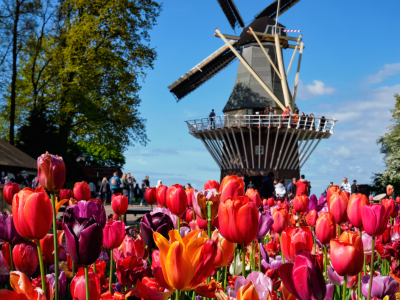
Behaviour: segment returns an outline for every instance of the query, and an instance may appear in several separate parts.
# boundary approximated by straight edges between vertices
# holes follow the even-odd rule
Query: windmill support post
[[[297,70],[295,81],[294,89],[293,91],[292,102],[294,105],[296,96],[298,83],[299,77],[300,67],[301,63],[302,55],[304,47],[304,43],[302,42],[301,41],[300,47],[299,58]]]
[[[225,43],[230,49],[239,59],[248,70],[260,84],[284,112],[285,108],[273,93],[258,75],[250,66],[246,61],[227,40],[221,32],[217,29],[215,30],[219,36],[220,36]]]
[[[288,105],[291,113],[292,109],[290,101],[289,92],[286,79],[284,67],[283,63],[283,59],[280,44],[279,36],[277,33],[275,36],[275,43],[278,65],[281,75],[280,77],[284,96],[285,104],[287,107]]]
[[[298,48],[299,43],[301,39],[301,36],[303,35],[300,34],[292,56],[291,59],[290,63],[289,64],[288,69],[286,73],[286,79],[288,75],[292,64],[294,58],[297,50]]]

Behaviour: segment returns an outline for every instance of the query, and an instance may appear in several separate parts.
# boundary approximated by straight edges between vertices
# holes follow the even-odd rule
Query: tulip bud
[[[73,191],[69,189],[60,189],[59,194],[59,198],[60,200],[69,199],[73,198]]]
[[[307,214],[306,219],[306,221],[308,225],[312,227],[315,226],[318,215],[316,210],[314,209],[313,209]]]
[[[124,238],[125,234],[125,223],[121,221],[108,221],[103,231],[103,244],[106,248],[111,249],[118,248],[121,244]]]
[[[293,262],[296,253],[301,250],[307,250],[311,251],[313,246],[313,236],[309,227],[304,226],[299,228],[288,227],[282,232],[281,237],[281,249],[284,256],[288,261]]]
[[[379,204],[374,204],[370,205],[364,205],[362,215],[363,225],[366,233],[371,236],[378,236],[384,233],[388,220],[389,215],[384,206]]]
[[[160,207],[166,207],[166,198],[168,187],[164,185],[161,185],[156,188],[157,206]]]
[[[269,207],[273,207],[275,203],[275,199],[271,197],[271,199],[270,197],[267,201],[267,203]]]
[[[87,201],[91,198],[91,194],[90,189],[87,183],[83,181],[81,182],[76,182],[73,189],[73,194],[75,199],[79,201],[81,200],[85,200]]]
[[[334,193],[336,193],[340,194],[341,192],[341,190],[339,186],[337,185],[334,185],[330,186],[327,190],[327,194],[326,198],[328,202],[328,206],[329,206],[329,202],[331,197]]]
[[[80,268],[73,279],[70,286],[71,293],[72,299],[82,300],[86,298],[86,288],[84,268]],[[100,299],[101,293],[101,285],[99,277],[93,272],[88,272],[89,295],[89,299]]]
[[[56,155],[52,155],[47,152],[46,153],[37,158],[38,179],[40,184],[44,189],[48,191],[55,192],[59,191],[63,186],[65,182],[66,174],[65,165],[62,158]]]
[[[210,189],[212,190],[199,191],[195,190],[193,195],[194,195],[193,207],[194,211],[198,217],[204,220],[208,219],[207,212],[207,202],[212,203],[211,206],[211,219],[217,218],[218,214],[218,210],[220,203],[220,193],[219,193],[214,189]]]
[[[321,244],[325,245],[329,243],[331,239],[336,237],[336,224],[334,219],[331,213],[327,212],[328,213],[321,213],[321,214],[317,220],[315,229],[316,231],[316,235]]]
[[[387,185],[386,189],[386,193],[388,196],[392,196],[394,191],[394,187],[391,185]]]
[[[16,194],[20,191],[19,185],[17,183],[13,183],[9,182],[3,186],[3,196],[5,201],[10,205],[12,205],[13,196]]]
[[[389,225],[387,225],[386,229],[383,233],[383,234],[379,236],[379,241],[383,244],[389,244],[387,243],[391,242],[391,226]]]
[[[143,240],[139,237],[135,239],[135,238],[131,237],[128,235],[126,235],[122,243],[122,252],[124,256],[124,257],[133,256],[140,258],[143,258],[145,254],[145,245]]]
[[[352,194],[348,203],[347,210],[347,215],[349,220],[353,226],[357,228],[361,228],[362,226],[362,211],[364,206],[369,204],[369,202],[366,196],[360,193],[355,193],[357,194]]]
[[[218,191],[220,187],[220,184],[216,181],[212,180],[208,180],[205,184],[204,186],[204,190],[212,189],[216,189]]]
[[[400,197],[396,197],[396,201],[399,205],[400,203]]]
[[[186,209],[188,205],[187,197],[184,189],[183,186],[179,185],[180,184],[176,184],[171,186],[170,186],[167,191],[167,199],[166,203],[168,208],[171,212],[173,214],[179,216],[183,214]]]
[[[115,193],[112,197],[111,204],[112,208],[115,213],[116,214],[120,216],[124,215],[127,211],[128,207],[128,199],[126,196],[119,193]]]
[[[221,201],[228,197],[233,197],[244,196],[244,182],[242,178],[236,176],[236,175],[232,175],[230,176],[226,176],[222,181],[220,186],[219,191],[221,194]]]
[[[337,224],[341,224],[347,221],[348,221],[347,211],[348,199],[346,195],[342,193],[338,194],[339,193],[334,193],[329,200],[329,210],[330,212],[333,216]]]
[[[391,198],[387,198],[389,199],[382,199],[381,203],[385,208],[387,211],[388,215],[392,217],[396,217],[397,213],[394,200]]]
[[[245,195],[249,197],[251,201],[253,201],[256,205],[258,208],[261,204],[261,199],[258,191],[251,188],[248,188]]]
[[[150,205],[152,205],[156,203],[157,201],[156,188],[154,187],[150,187],[152,188],[147,188],[145,192],[145,201]]]
[[[193,204],[192,204],[194,192],[195,190],[192,188],[187,188],[185,191],[187,198],[188,206],[193,207]]]
[[[12,252],[13,256],[13,259],[16,270],[24,273],[30,277],[34,273],[38,266],[39,262],[37,248],[33,242],[27,241],[26,242],[18,244],[15,246]]]
[[[276,208],[278,209],[274,209],[272,215],[274,222],[272,226],[273,230],[278,233],[280,234],[281,233],[285,230],[285,228],[289,226],[289,214],[287,210],[282,208]]]
[[[293,200],[293,207],[297,213],[299,213],[307,211],[309,200],[309,198],[305,195],[297,195]]]

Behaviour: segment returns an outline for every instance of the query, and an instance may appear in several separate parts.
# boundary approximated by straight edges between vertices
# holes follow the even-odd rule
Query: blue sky
[[[398,18],[400,2],[392,0],[383,5],[375,1],[332,1],[302,0],[278,19],[289,29],[298,29],[302,31],[305,48],[301,66],[299,90],[296,102],[301,111],[319,116],[334,117],[339,120],[330,139],[321,142],[301,171],[312,184],[314,193],[319,195],[331,180],[338,184],[345,175],[351,180],[357,179],[359,183],[370,183],[370,177],[384,168],[383,160],[375,141],[383,134],[390,121],[390,111],[394,106],[394,93],[400,93],[400,46]],[[191,1],[169,0],[164,2],[158,24],[151,32],[151,45],[156,48],[158,55],[154,70],[149,70],[140,93],[142,103],[140,108],[141,116],[147,120],[147,134],[150,141],[146,147],[136,145],[126,150],[126,163],[124,170],[132,173],[137,180],[149,174],[152,187],[160,179],[167,185],[190,182],[196,188],[201,188],[208,179],[219,180],[219,169],[201,142],[190,135],[184,120],[207,116],[212,107],[220,114],[232,90],[238,67],[237,61],[178,103],[168,89],[169,85],[217,49],[223,45],[223,41],[213,36],[216,27],[226,34],[240,35],[241,29],[232,30],[216,0]],[[273,1],[234,0],[246,24],[250,24],[256,14]],[[293,50],[284,50],[286,68]],[[293,68],[289,77],[289,86],[293,89],[294,75]]]

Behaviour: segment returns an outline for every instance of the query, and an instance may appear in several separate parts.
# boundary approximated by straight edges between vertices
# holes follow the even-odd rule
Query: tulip
[[[400,204],[400,197],[396,197],[396,203]]]
[[[220,288],[220,284],[218,282],[217,283],[213,277],[208,284],[206,281],[205,281],[198,286],[195,290],[196,293],[200,296],[206,297],[212,299],[216,297],[216,293],[215,295],[216,290]]]
[[[103,205],[93,201],[79,201],[76,205],[72,205],[65,210],[69,213],[64,213],[64,217],[67,218],[67,222],[69,220],[68,218],[72,217],[73,219],[78,218],[83,218],[87,219],[93,216],[96,220],[96,222],[100,224],[103,229],[106,224],[107,220],[105,210]]]
[[[114,212],[116,214],[119,216],[126,214],[128,207],[128,199],[126,196],[119,193],[113,194],[111,204],[111,205]]]
[[[285,228],[289,226],[289,214],[287,210],[282,208],[278,208],[273,210],[272,215],[274,222],[272,226],[272,229],[279,234],[281,234]]]
[[[107,285],[107,284],[105,276],[106,262],[102,261],[98,259],[95,263],[89,267],[89,271],[96,273],[100,280],[100,283],[102,287],[102,289],[108,286]],[[95,264],[95,269],[94,271],[93,267]]]
[[[156,188],[156,192],[157,202],[159,207],[166,207],[166,192],[167,194],[168,187],[164,185],[160,185],[160,186]]]
[[[122,252],[124,256],[124,257],[133,256],[140,258],[143,258],[145,254],[145,244],[143,240],[140,236],[136,238],[134,238],[128,235],[126,235],[123,240],[121,247],[122,247]]]
[[[145,192],[145,201],[151,206],[157,202],[157,199],[156,188],[154,187],[150,188],[147,188]]]
[[[46,154],[42,154],[37,160],[38,178],[41,186],[46,190],[52,192],[56,192],[60,190],[63,186],[65,182],[66,174],[65,165],[62,158],[56,155],[53,155],[46,152]]]
[[[301,250],[294,256],[294,264],[290,263],[283,264],[279,269],[279,274],[285,287],[286,287],[288,291],[298,299],[303,300],[315,299],[316,300],[324,300],[326,293],[326,287],[322,272],[315,258],[312,256],[310,251],[306,250]]]
[[[325,245],[329,243],[331,239],[336,237],[336,224],[334,219],[331,213],[327,212],[328,213],[322,213],[318,218],[316,222],[315,228],[316,230],[316,235],[321,244]]]
[[[184,189],[183,186],[179,185],[180,184],[176,184],[171,186],[170,186],[167,191],[167,198],[166,203],[168,208],[171,212],[173,214],[179,216],[183,214],[187,207],[188,203],[186,194]],[[178,221],[178,227],[180,226]]]
[[[204,186],[204,190],[212,189],[216,189],[218,191],[220,187],[220,184],[216,181],[212,180],[208,180],[205,184]]]
[[[256,205],[258,208],[261,204],[261,199],[258,191],[251,188],[248,188],[245,194],[245,195],[249,197],[251,201],[253,201]]]
[[[188,206],[192,207],[193,206],[192,201],[193,195],[195,190],[193,188],[189,188],[185,190],[185,191],[187,198]]]
[[[218,210],[220,203],[220,193],[219,193],[214,189],[210,189],[212,190],[208,190],[200,191],[194,190],[193,197],[194,195],[193,204],[193,208],[196,215],[200,218],[204,220],[208,220],[207,213],[207,202],[212,202],[211,207],[211,214],[210,219],[215,219],[218,215]]]
[[[347,210],[348,200],[346,195],[342,193],[335,193],[330,197],[328,205],[330,213],[332,214],[334,218],[336,223],[340,225],[345,222],[348,221]],[[339,227],[339,234],[340,232],[340,226]]]
[[[312,194],[309,198],[308,207],[306,212],[308,213],[310,211],[314,209],[317,210],[318,204],[318,200],[316,196],[314,195],[316,194]]]
[[[16,270],[24,273],[30,277],[34,273],[38,266],[39,262],[37,247],[34,243],[29,241],[25,241],[24,243],[17,244],[12,251],[13,259]]]
[[[267,203],[269,207],[273,207],[275,203],[275,199],[273,198],[269,198],[267,201]]]
[[[316,224],[316,222],[318,215],[317,211],[315,209],[311,209],[313,210],[310,210],[308,214],[306,215],[306,219],[307,225],[312,226],[310,227],[314,227]]]
[[[219,188],[219,192],[221,193],[221,201],[225,200],[228,197],[233,197],[244,196],[244,182],[242,178],[238,177],[235,175],[230,175],[232,176],[227,176],[223,179]]]
[[[371,236],[375,237],[381,235],[386,230],[386,226],[388,222],[388,216],[389,216],[388,212],[383,205],[377,204],[373,204],[371,205],[367,205],[363,207],[362,216],[363,225],[366,233]]]
[[[83,300],[87,299],[86,294],[86,288],[84,268],[80,268],[73,279],[71,283],[70,288],[71,295],[74,300]],[[100,299],[101,291],[101,286],[99,277],[93,272],[88,272],[88,281],[89,299]]]
[[[72,198],[73,198],[74,194],[73,196],[73,191],[70,189],[60,189],[59,194],[59,199],[64,200],[64,199],[68,199],[68,200]]]
[[[164,287],[168,287],[169,285],[164,278],[163,271],[160,260],[160,251],[158,250],[154,250],[152,254],[152,263],[153,275],[159,284],[164,288]]]
[[[241,255],[239,253],[234,259],[231,264],[229,268],[229,273],[235,275],[240,275],[242,272],[243,263],[241,259]],[[250,265],[245,264],[245,271],[250,271]]]
[[[62,298],[63,298],[66,292],[67,286],[67,284],[66,275],[64,271],[61,271],[59,274],[58,278],[59,288],[59,297]],[[55,273],[51,273],[53,274],[47,274],[46,277],[52,287],[52,290],[55,291],[55,284],[56,282],[55,277]],[[53,298],[55,293],[52,294]]]
[[[14,224],[12,215],[9,215],[5,212],[0,212],[0,240],[7,241],[5,242],[13,243],[18,240],[22,238],[21,237],[17,231]]]
[[[53,234],[47,234],[44,238],[40,240],[40,246],[42,250],[43,261],[50,266],[54,264],[54,238]],[[64,234],[64,231],[58,229],[57,234],[57,245],[61,245],[62,243],[63,238]]]
[[[64,214],[64,224],[65,238],[69,254],[74,262],[77,264],[81,264],[86,266],[95,262],[99,256],[103,242],[103,232],[102,227],[93,216],[86,218],[75,216],[73,207],[69,207]]]
[[[123,285],[131,285],[136,284],[137,280],[141,280],[145,276],[151,276],[151,267],[147,263],[147,262],[134,256],[130,256],[117,261],[116,268],[117,275],[119,282]]]
[[[349,220],[355,228],[362,228],[362,214],[363,208],[364,206],[369,204],[369,201],[366,196],[360,193],[355,193],[357,194],[352,194],[348,203],[347,208],[347,215]]]
[[[387,185],[386,190],[386,194],[390,197],[392,196],[394,191],[394,187],[391,185]]]
[[[393,277],[387,276],[378,275],[373,277],[373,281],[372,288],[370,296],[374,298],[383,299],[387,296],[389,300],[396,300],[396,294],[399,290],[399,284]],[[362,277],[361,284],[362,282],[361,290],[364,297],[368,298],[368,290],[370,279],[370,274]]]
[[[328,206],[329,206],[329,202],[331,197],[334,193],[336,193],[340,194],[341,192],[341,188],[337,185],[334,185],[330,186],[327,190],[327,194],[326,198],[328,202]]]
[[[197,219],[189,223],[189,227],[193,229],[191,230],[197,230],[201,229],[208,230],[208,221],[200,218],[197,218]],[[217,216],[216,218],[212,219],[211,224],[211,231],[213,231],[218,228],[219,228],[219,217]]]
[[[228,197],[222,200],[218,210],[220,230],[221,235],[231,242],[241,244],[247,244],[253,241],[257,235],[258,227],[258,213],[257,206],[246,196],[242,196],[240,197]]]
[[[122,244],[125,234],[125,223],[121,221],[108,221],[103,231],[103,245],[109,249],[112,249],[117,248]]]
[[[234,255],[235,248],[235,244],[230,242],[224,238],[219,235],[218,231],[214,231],[212,236],[212,240],[215,241],[218,247],[217,250],[217,254],[215,258],[216,269],[217,268],[219,268],[227,266],[232,260]]]
[[[364,253],[362,240],[358,234],[353,232],[346,232],[348,231],[342,233],[342,234],[339,238],[331,239],[330,244],[331,250],[330,255],[331,259],[331,263],[336,272],[341,276],[355,276],[362,270],[363,264]]]
[[[169,232],[171,243],[163,236],[155,231],[154,238],[156,244],[160,250],[160,261],[164,278],[168,285],[166,288],[171,291],[172,290],[187,291],[192,290],[202,283],[207,278],[211,275],[215,267],[215,261],[214,259],[217,254],[217,243],[207,238],[204,233],[199,236],[200,231],[194,231],[190,233],[182,239],[176,229]]]
[[[150,213],[146,213],[143,217],[141,223],[140,221],[141,234],[143,238],[144,243],[151,249],[157,248],[153,236],[153,232],[158,232],[163,236],[168,239],[168,232],[174,228],[173,222],[169,216],[160,212],[158,212],[152,215]]]
[[[75,199],[79,201],[81,200],[85,200],[87,201],[91,198],[91,194],[90,189],[87,183],[83,181],[81,182],[76,182],[73,188],[73,194]]]
[[[10,272],[10,252],[8,248],[8,243],[4,243],[2,248],[0,252],[0,280],[1,278],[2,280],[1,276],[8,276]],[[5,253],[3,256],[3,249]],[[8,279],[5,281],[8,282]],[[5,247],[6,245],[7,249]],[[1,283],[1,280],[0,281]]]
[[[17,183],[13,183],[9,182],[3,186],[3,196],[5,201],[10,205],[12,205],[12,201],[15,194],[17,194],[20,190],[19,186]]]
[[[293,200],[293,207],[296,212],[299,213],[307,211],[308,207],[309,199],[306,195],[297,195]]]
[[[387,198],[389,199],[382,199],[381,203],[385,208],[387,211],[389,216],[391,217],[395,217],[397,216],[397,212],[395,203],[393,199],[391,198]]]
[[[281,237],[281,247],[282,253],[285,258],[291,262],[293,262],[295,258],[295,254],[301,250],[307,250],[311,251],[313,246],[313,237],[311,231],[309,227],[303,226],[305,227],[296,228],[288,227],[282,232]]]
[[[243,289],[249,284],[253,284],[255,291],[260,299],[267,299],[272,297],[271,291],[273,290],[273,284],[272,280],[261,272],[254,271],[249,274],[246,279],[243,275],[236,278],[234,286],[234,289],[227,287],[228,296],[230,297],[240,299],[238,298],[241,296],[240,291],[241,289],[243,294]]]
[[[14,300],[21,300],[25,299],[34,300],[46,300],[45,292],[41,289],[33,286],[28,277],[28,276],[21,272],[15,271],[10,273],[10,284],[12,288],[13,288],[15,292],[8,291],[10,292],[5,294],[4,290],[0,290],[0,299]]]
[[[193,216],[194,214],[193,209],[187,208],[185,212],[180,217],[181,220],[187,223],[191,223],[189,222],[193,221]]]
[[[391,243],[391,227],[389,223],[386,228],[386,229],[383,234],[378,237],[379,241],[383,244],[386,244]]]
[[[274,220],[270,213],[267,211],[264,212],[259,215],[258,229],[256,237],[259,241],[260,240],[264,239],[266,235],[270,232],[272,225],[273,227],[274,221]]]

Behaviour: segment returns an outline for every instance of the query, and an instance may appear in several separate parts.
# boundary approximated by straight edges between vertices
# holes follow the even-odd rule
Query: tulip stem
[[[314,232],[313,236],[314,248],[314,254],[317,255],[316,250],[316,232],[314,227],[314,231],[313,234]]]
[[[46,290],[45,275],[45,271],[43,262],[43,258],[41,249],[40,245],[40,241],[38,238],[36,241],[38,254],[40,267],[41,274],[42,288],[43,291],[46,296]],[[58,277],[57,275],[54,277]]]
[[[364,277],[366,274],[366,267],[365,258],[365,254],[363,254],[364,258],[363,263],[363,267]],[[359,235],[361,239],[362,242],[362,231],[360,227],[359,230]]]
[[[59,296],[58,281],[59,281],[58,276],[59,271],[58,256],[58,252],[57,233],[56,212],[56,199],[55,194],[56,193],[52,192],[50,193],[53,212],[53,229],[54,249],[54,256],[55,276],[55,295],[54,300],[58,300]]]
[[[75,264],[72,260],[72,272],[74,278],[75,275]]]
[[[282,258],[283,263],[285,263],[285,260],[282,250],[281,235],[280,233],[279,235],[279,239],[281,252]]]
[[[175,300],[179,300],[179,290],[176,290],[175,296]]]
[[[227,267],[226,265],[223,269],[224,277],[223,285],[223,289],[225,290],[227,282]]]
[[[245,248],[245,244],[242,244],[242,276],[246,277],[245,274],[245,265],[246,267],[245,261],[245,257],[246,253]]]
[[[111,248],[110,253],[110,270],[109,285],[109,290],[111,294],[112,291],[112,285],[113,269],[113,253]]]
[[[94,262],[93,265],[93,272],[96,273],[96,262]]]
[[[10,260],[11,266],[11,271],[14,271],[14,266],[13,262],[12,249],[11,243],[9,243]]]
[[[253,242],[251,242],[250,247],[251,247],[250,258],[250,272],[254,271],[253,268],[254,255],[254,251]]]
[[[89,288],[89,283],[88,268],[90,266],[84,266],[85,275],[85,279],[86,293],[86,299],[90,299]]]
[[[338,224],[338,235],[340,238],[341,234],[341,224]]]
[[[327,247],[326,245],[322,246],[324,247],[324,270],[325,280],[327,280]]]
[[[180,216],[177,216],[178,225],[177,223],[178,227],[178,232],[180,235]]]
[[[259,257],[259,271],[261,272],[262,261],[261,252],[261,247],[263,247],[263,244],[261,239],[259,242],[259,247],[258,251]]]
[[[219,282],[220,276],[220,268],[218,268],[217,273],[216,281]]]
[[[361,273],[362,272],[358,273],[358,299],[361,299]]]
[[[342,300],[345,300],[346,298],[346,290],[347,280],[347,276],[344,276],[344,279],[342,293]]]
[[[237,251],[237,244],[235,243],[234,257],[233,264],[233,274],[231,275],[235,276],[236,271],[236,267],[237,253],[236,255]]]
[[[372,245],[371,262],[370,279],[369,284],[368,295],[367,300],[370,300],[371,296],[372,285],[374,270],[374,254],[375,242],[375,238],[373,235],[372,240]]]
[[[207,222],[208,236],[210,239],[211,237],[211,204],[208,200],[207,205],[207,220],[208,218]]]

